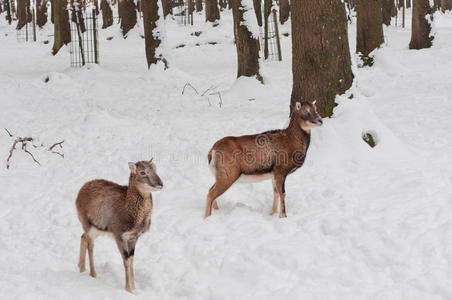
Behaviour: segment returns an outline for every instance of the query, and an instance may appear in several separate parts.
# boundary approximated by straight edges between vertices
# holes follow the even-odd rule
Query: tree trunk
[[[361,53],[364,58],[368,58],[370,53],[384,43],[384,40],[382,24],[382,12],[380,0],[357,0],[356,4],[357,18],[357,44],[356,53]]]
[[[205,0],[205,8],[206,22],[215,22],[220,19],[220,16],[218,4],[218,0]]]
[[[279,1],[280,9],[280,23],[283,24],[288,20],[290,13],[290,7],[289,0],[281,0]]]
[[[411,8],[411,0],[406,0],[406,6],[407,8]]]
[[[262,27],[263,26],[262,9],[262,1],[260,0],[253,0],[253,5],[257,20],[258,26]]]
[[[201,12],[203,9],[203,4],[202,0],[196,0],[196,12]]]
[[[451,9],[451,4],[449,0],[441,0],[441,10],[444,14],[444,12]]]
[[[433,9],[434,11],[439,10],[440,10],[441,6],[441,0],[434,0],[434,4]]]
[[[118,6],[119,4],[119,16],[121,20],[121,23],[120,28],[122,29],[122,33],[125,39],[130,30],[134,28],[137,22],[137,17],[136,8],[135,4],[133,0],[120,0]]]
[[[266,15],[266,17],[270,16],[272,9],[273,0],[264,0],[264,12]]]
[[[113,23],[113,15],[110,5],[107,0],[101,0],[101,4],[102,18],[103,22],[102,29],[104,29],[110,27]]]
[[[28,23],[32,21],[31,18],[30,4],[30,0],[18,0],[17,3],[17,15],[18,21],[16,29],[20,30],[21,29]]]
[[[427,48],[431,47],[433,38],[430,34],[431,30],[431,26],[427,19],[433,21],[433,17],[432,12],[430,5],[429,0],[416,0],[413,2],[412,19],[412,29],[411,40],[409,46],[410,49],[420,49]]]
[[[7,21],[9,25],[11,25],[12,19],[10,4],[10,0],[5,0],[4,5],[5,3],[5,9],[7,14],[6,17],[6,21]]]
[[[172,13],[172,1],[170,0],[161,0],[162,2],[164,18],[165,18],[170,14]]]
[[[163,6],[159,0],[142,0],[143,23],[144,27],[145,37],[145,48],[148,67],[149,68],[160,61],[164,62],[165,70],[168,66],[167,62],[161,50],[162,38],[165,33],[163,28],[161,28],[162,24],[163,23],[158,20],[163,16],[159,16],[163,13],[163,9],[160,10],[159,6],[162,5]]]
[[[258,36],[254,36],[248,26],[253,26],[248,22],[244,22],[244,14],[253,8],[243,5],[242,0],[233,0],[233,8],[234,30],[236,47],[237,51],[238,67],[237,78],[241,76],[255,77],[262,82],[262,78],[259,72],[259,43]]]
[[[47,9],[47,1],[44,1],[36,0],[36,25],[40,27],[41,28],[46,24],[48,20]]]
[[[50,19],[52,24],[54,24],[54,0],[49,0],[51,5],[50,9],[51,15]]]
[[[71,40],[70,30],[69,19],[67,8],[67,0],[53,0],[54,18],[54,43],[52,51],[52,55],[56,55],[63,45],[68,44]]]
[[[335,105],[334,101],[337,94],[341,94],[351,87],[353,80],[353,75],[351,69],[350,51],[348,41],[348,33],[346,12],[344,3],[340,0],[306,0],[302,1],[291,1],[292,41],[293,60],[292,64],[293,80],[293,87],[291,99],[291,110],[297,102],[312,102],[317,99],[317,106],[320,113],[323,117],[331,116]]]
[[[195,5],[194,0],[189,0],[187,1],[188,3],[188,14],[191,15],[195,10]]]
[[[219,6],[222,11],[227,8],[227,1],[225,0],[219,0]]]
[[[382,0],[382,12],[383,24],[388,25],[388,26],[391,25],[391,19],[395,14],[395,5],[393,0]]]

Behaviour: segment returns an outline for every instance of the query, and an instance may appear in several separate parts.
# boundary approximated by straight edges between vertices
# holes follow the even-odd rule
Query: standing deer
[[[288,128],[281,130],[274,130],[255,135],[248,135],[236,137],[226,137],[216,142],[208,154],[208,162],[216,181],[209,191],[207,198],[207,204],[205,214],[206,219],[212,212],[212,207],[218,209],[216,199],[232,186],[236,182],[244,183],[272,179],[274,195],[272,214],[276,213],[278,209],[278,196],[280,201],[280,218],[286,217],[285,202],[285,181],[287,176],[303,165],[310,141],[311,128],[322,125],[322,120],[315,107],[315,103],[297,102],[292,112]]]
[[[80,189],[76,201],[78,216],[85,233],[81,236],[79,268],[81,273],[85,271],[86,250],[89,253],[90,275],[96,277],[93,257],[94,239],[101,234],[108,234],[114,238],[123,259],[126,281],[125,289],[131,293],[135,288],[133,265],[134,252],[137,239],[145,232],[149,230],[152,207],[152,196],[151,192],[162,189],[163,184],[156,172],[156,167],[152,160],[128,164],[131,172],[128,186],[123,186],[101,179],[88,182]]]

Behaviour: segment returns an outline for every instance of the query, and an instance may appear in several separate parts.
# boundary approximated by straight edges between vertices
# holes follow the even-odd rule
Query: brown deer
[[[81,237],[79,267],[81,273],[85,271],[86,250],[89,253],[90,275],[96,278],[96,273],[93,260],[94,239],[101,234],[108,234],[114,238],[122,256],[125,270],[126,284],[125,289],[131,293],[135,288],[133,265],[134,252],[136,243],[141,234],[149,230],[152,207],[152,196],[151,192],[162,189],[163,184],[156,172],[156,166],[152,161],[129,162],[130,174],[128,186],[123,186],[101,179],[88,182],[80,189],[76,201],[78,216],[83,228],[84,233]]]
[[[280,217],[286,217],[285,202],[285,181],[287,176],[303,165],[310,141],[311,128],[322,125],[322,120],[316,109],[315,103],[303,103],[297,102],[292,112],[289,125],[286,129],[270,131],[255,135],[248,135],[236,137],[226,137],[216,142],[208,154],[208,162],[216,180],[215,184],[210,188],[207,198],[205,217],[210,217],[213,208],[218,209],[216,199],[232,186],[237,181],[242,183],[272,179],[274,195],[272,214],[276,213],[278,209],[278,196],[280,201]]]

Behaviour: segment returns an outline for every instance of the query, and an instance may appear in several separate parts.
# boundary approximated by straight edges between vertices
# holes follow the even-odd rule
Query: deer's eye
[[[143,171],[141,171],[140,174],[141,175],[143,176],[147,174]]]

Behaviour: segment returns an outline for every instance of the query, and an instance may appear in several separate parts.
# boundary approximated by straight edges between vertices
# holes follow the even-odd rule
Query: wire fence
[[[18,42],[25,42],[34,41],[33,27],[32,23],[28,23],[28,22],[19,30],[20,29],[16,29],[16,38]]]
[[[99,64],[98,28],[97,21],[97,16],[94,8],[90,13],[83,10],[77,11],[73,10],[71,11],[70,26],[71,33],[70,54],[70,67],[81,67],[87,64]]]
[[[260,30],[260,46],[261,56],[264,60],[275,61],[281,61],[282,59],[279,30],[279,21],[277,17],[277,13],[275,9],[267,16],[265,10],[265,3],[263,0],[262,5],[263,9],[262,13],[264,22],[263,26],[259,28]]]
[[[193,0],[183,1],[185,0],[180,0],[179,2],[178,0],[173,10],[173,14],[176,19],[177,23],[180,25],[186,26],[189,25],[193,25],[193,15],[194,5]],[[192,1],[192,11],[190,12],[188,1]]]

